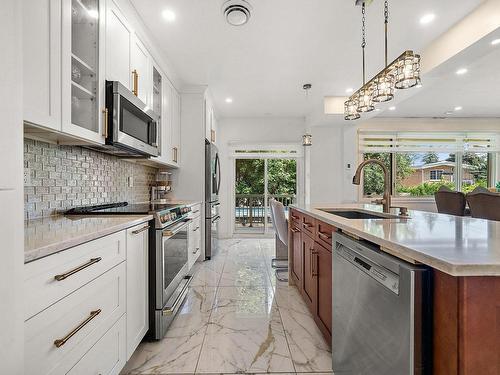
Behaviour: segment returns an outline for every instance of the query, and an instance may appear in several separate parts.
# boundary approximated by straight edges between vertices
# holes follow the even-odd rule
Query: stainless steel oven
[[[160,137],[159,122],[159,115],[152,110],[128,89],[117,81],[106,81],[106,105],[107,117],[105,123],[106,146],[115,149],[119,152],[133,155],[146,157],[151,156],[158,156],[159,152],[159,141]]]
[[[188,226],[192,219],[184,218],[179,221],[163,229],[156,229],[156,260],[155,264],[156,268],[155,287],[156,294],[155,299],[155,339],[159,339],[163,338],[168,328],[181,305],[187,293],[190,280],[188,273]]]

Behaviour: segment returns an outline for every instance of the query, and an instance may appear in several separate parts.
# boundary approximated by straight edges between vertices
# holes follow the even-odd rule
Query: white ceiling
[[[500,44],[492,46],[491,42],[496,39],[500,39],[500,30],[497,30],[476,43],[464,51],[444,63],[434,72],[423,79],[423,87],[416,90],[415,94],[401,103],[397,104],[395,111],[384,111],[380,117],[436,117],[455,118],[500,117]],[[456,70],[466,68],[468,73],[461,75],[457,75]],[[455,107],[462,107],[460,111],[455,111]]]
[[[221,10],[222,0],[131,0],[164,53],[185,84],[207,84],[212,92],[217,113],[220,117],[303,116],[322,106],[324,95],[343,96],[347,87],[356,87],[361,84],[360,41],[360,8],[354,6],[354,0],[249,0],[253,7],[252,18],[244,27],[232,27],[225,22]],[[407,0],[391,2],[390,45],[390,60],[406,49],[421,50],[434,39],[480,4],[480,0]],[[367,75],[374,75],[383,66],[383,1],[377,0],[367,9],[368,34],[367,47],[368,64]],[[425,27],[419,23],[420,17],[431,12],[436,14],[436,20]],[[176,13],[176,20],[171,23],[165,22],[160,13],[167,8]],[[311,95],[306,99],[302,89],[304,83],[313,83]],[[225,103],[225,97],[233,98],[232,104]]]

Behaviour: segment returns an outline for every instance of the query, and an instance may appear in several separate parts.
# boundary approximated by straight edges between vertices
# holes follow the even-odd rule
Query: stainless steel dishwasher
[[[333,240],[332,338],[333,370],[335,374],[369,375],[407,375],[431,373],[431,273],[428,268],[411,264],[382,252],[375,246],[364,241],[355,240],[341,233],[336,233]]]

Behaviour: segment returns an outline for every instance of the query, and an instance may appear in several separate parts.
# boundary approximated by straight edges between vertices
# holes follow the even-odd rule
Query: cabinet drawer
[[[126,315],[123,315],[117,323],[102,336],[99,340],[68,373],[70,375],[111,375],[118,374],[124,366],[126,362],[125,358],[126,354],[125,346],[126,324]]]
[[[299,212],[295,210],[291,210],[290,213],[289,219],[291,224],[291,227],[294,227],[300,230],[302,229],[302,225],[303,217]]]
[[[75,247],[24,265],[24,305],[25,321],[41,311],[89,282],[113,267],[125,260],[126,253],[125,246],[125,230]],[[77,272],[68,275],[72,270]],[[58,281],[55,276],[60,276]]]
[[[125,312],[125,286],[126,264],[123,262],[89,283],[25,322],[25,363],[26,373],[39,375],[67,373],[99,339]]]
[[[332,251],[332,236],[336,229],[335,227],[329,224],[320,221],[316,221],[317,225],[316,226],[316,241],[331,251]]]
[[[315,238],[316,226],[316,220],[313,218],[309,216],[305,215],[303,215],[302,226],[304,232],[308,234],[313,238]]]

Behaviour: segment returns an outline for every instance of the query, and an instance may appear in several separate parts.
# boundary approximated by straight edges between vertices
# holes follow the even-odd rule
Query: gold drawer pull
[[[309,228],[315,227],[313,226],[315,225],[308,223],[304,223],[304,225],[303,223],[304,227]]]
[[[301,231],[300,230],[295,228],[291,228],[291,230],[293,233],[297,233]]]
[[[136,230],[132,231],[132,234],[136,235],[150,228],[150,226],[148,225],[146,226]]]
[[[331,238],[331,236],[329,236],[326,234],[320,231],[318,231],[318,235],[323,238],[330,240]]]
[[[293,220],[298,220],[299,218],[299,217],[292,215],[291,216]]]
[[[102,310],[98,309],[99,310],[91,311],[89,317],[87,318],[69,333],[64,337],[61,339],[57,339],[54,341],[54,345],[58,348],[62,346],[72,337],[77,333],[86,325],[98,315],[100,314]]]
[[[102,260],[102,259],[103,258],[100,257],[96,258],[92,258],[86,263],[74,269],[62,274],[56,275],[54,276],[54,280],[61,281],[74,274]]]

